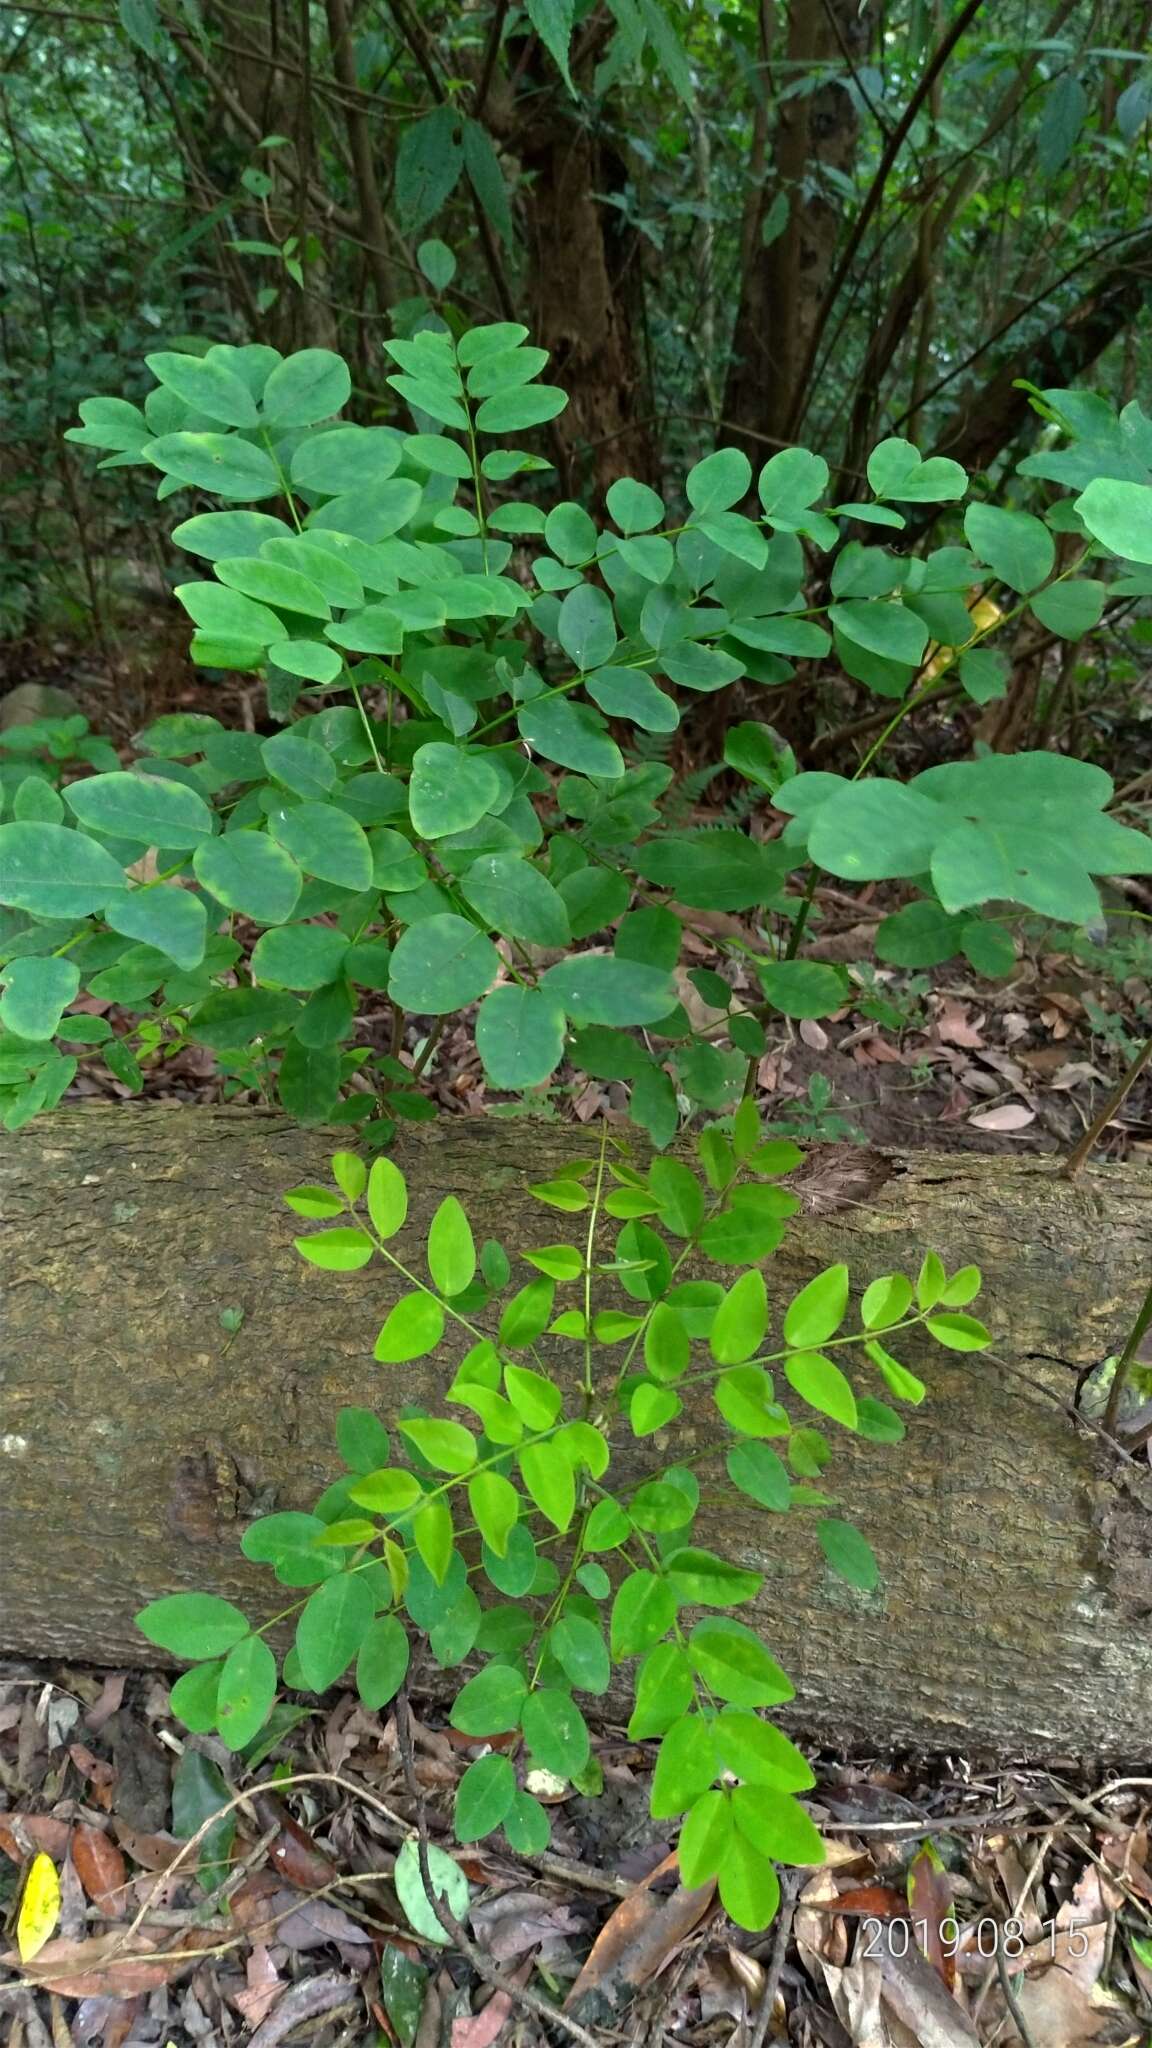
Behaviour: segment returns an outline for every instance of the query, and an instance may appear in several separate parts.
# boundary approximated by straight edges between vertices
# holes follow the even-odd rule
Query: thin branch
[[[816,317],[794,391],[788,428],[791,432],[798,418],[819,352],[825,327],[872,219],[884,195],[887,181],[902,147],[921,108],[960,39],[982,7],[983,0],[967,0],[934,53],[897,124],[887,140],[870,187],[854,223],[846,245],[830,279]]]

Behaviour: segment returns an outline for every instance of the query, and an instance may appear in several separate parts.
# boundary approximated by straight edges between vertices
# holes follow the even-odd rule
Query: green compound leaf
[[[476,1019],[476,1042],[488,1079],[494,1087],[518,1090],[539,1085],[548,1080],[563,1058],[566,1025],[563,1007],[540,991],[505,985],[484,997]]]
[[[521,1720],[525,1739],[534,1762],[566,1779],[572,1779],[582,1771],[589,1758],[590,1742],[587,1725],[579,1709],[569,1695],[555,1688],[546,1687],[530,1694],[524,1705]]]
[[[614,1600],[611,1617],[611,1653],[614,1658],[634,1656],[652,1648],[671,1628],[676,1616],[676,1597],[669,1582],[648,1569],[632,1572],[621,1584]]]
[[[853,1430],[858,1426],[855,1396],[850,1383],[837,1365],[823,1354],[813,1351],[799,1351],[789,1355],[785,1362],[786,1377],[793,1389],[808,1405]]]
[[[865,1538],[852,1524],[837,1518],[824,1518],[817,1522],[817,1536],[828,1563],[834,1572],[848,1583],[864,1591],[873,1591],[880,1582],[880,1569],[874,1553]]]
[[[184,1593],[166,1596],[146,1606],[136,1617],[136,1625],[151,1643],[180,1657],[199,1660],[223,1655],[250,1633],[250,1623],[234,1604],[215,1595],[199,1593]]]
[[[470,1764],[461,1779],[455,1796],[454,1819],[456,1837],[462,1843],[474,1842],[495,1831],[505,1820],[517,1795],[516,1774],[511,1760],[502,1754],[491,1753]]]
[[[207,916],[203,902],[194,894],[175,883],[164,886],[139,886],[113,899],[104,913],[112,929],[164,953],[185,971],[195,970],[204,958],[207,940]]]
[[[779,892],[794,860],[786,849],[752,840],[744,833],[724,829],[688,834],[663,834],[632,855],[632,864],[645,879],[674,891],[678,900],[692,907],[740,911],[766,904]]]
[[[421,837],[432,839],[467,830],[480,821],[496,801],[502,787],[495,767],[481,756],[442,743],[430,743],[418,748],[414,756],[409,791],[409,809],[413,827]]]
[[[395,947],[390,970],[390,995],[401,1008],[418,1015],[446,1015],[485,995],[500,970],[500,959],[490,940],[467,920],[452,913],[443,913],[419,920],[404,932]]]
[[[327,1580],[310,1596],[297,1622],[295,1646],[303,1680],[308,1689],[320,1693],[336,1682],[359,1651],[374,1620],[375,1598],[365,1575],[352,1571]]]
[[[588,954],[574,957],[549,968],[541,978],[540,989],[563,1008],[578,1023],[612,1025],[656,1023],[669,1014],[675,999],[675,989],[667,972],[638,962],[613,956]]]
[[[364,1706],[372,1712],[381,1708],[395,1696],[407,1673],[410,1657],[410,1644],[404,1627],[395,1615],[383,1615],[373,1620],[363,1637],[357,1657],[356,1670],[357,1691]]]
[[[277,430],[310,425],[340,411],[351,394],[351,376],[342,358],[329,350],[312,348],[294,353],[274,368],[263,390],[263,413]]]
[[[545,948],[566,947],[571,943],[572,933],[564,897],[528,860],[513,854],[484,855],[468,868],[461,880],[461,890],[470,906],[502,936]]]
[[[466,1213],[456,1197],[449,1195],[439,1205],[429,1230],[427,1252],[429,1272],[435,1285],[442,1294],[449,1296],[463,1292],[470,1284],[475,1274],[477,1262],[473,1235]]]
[[[373,876],[372,851],[365,833],[355,819],[331,804],[307,801],[287,810],[271,812],[268,822],[274,838],[306,874],[358,893],[371,887]]]
[[[120,865],[106,849],[82,833],[53,823],[19,821],[0,825],[0,904],[46,919],[68,919],[86,916],[103,908],[116,892],[127,889],[127,879]]]
[[[232,831],[198,845],[193,856],[193,868],[197,881],[226,908],[266,926],[280,924],[292,916],[303,884],[300,868],[289,852],[261,830]]]
[[[26,957],[13,960],[0,970],[3,991],[0,995],[0,1023],[16,1036],[38,1042],[51,1040],[58,1029],[63,1011],[79,992],[80,975],[75,963],[65,958],[45,957]]]
[[[220,1674],[217,1693],[217,1723],[222,1741],[234,1752],[243,1749],[265,1725],[276,1696],[277,1672],[275,1657],[263,1637],[252,1634],[237,1643],[228,1654]]]
[[[729,1618],[716,1617],[697,1624],[689,1637],[688,1652],[695,1670],[718,1697],[737,1706],[748,1707],[783,1704],[794,1697],[794,1686],[751,1629]]]
[[[440,1342],[444,1330],[445,1310],[435,1296],[422,1290],[404,1295],[391,1310],[377,1337],[373,1356],[381,1363],[407,1363],[426,1354]]]

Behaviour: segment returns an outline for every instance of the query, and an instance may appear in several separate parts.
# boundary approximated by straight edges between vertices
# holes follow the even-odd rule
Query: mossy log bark
[[[809,1522],[761,1513],[740,1497],[713,1515],[712,1540],[767,1572],[758,1621],[798,1687],[794,1723],[833,1741],[993,1749],[1005,1754],[1140,1753],[1152,1698],[1152,1578],[1147,1559],[1152,1516],[1132,1480],[1039,1389],[1071,1399],[1078,1374],[1116,1348],[1146,1283],[1152,1239],[1152,1177],[1137,1168],[1091,1171],[1070,1187],[1048,1161],[841,1151],[821,1153],[805,1172],[805,1209],[767,1275],[777,1302],[830,1259],[846,1258],[858,1284],[936,1247],[948,1263],[980,1262],[999,1351],[1036,1385],[983,1358],[910,1351],[932,1390],[900,1448],[856,1444],[837,1434],[836,1490],[873,1539],[886,1575],[882,1592],[859,1596],[826,1575]],[[0,1372],[0,1652],[141,1665],[156,1660],[131,1623],[142,1601],[179,1588],[211,1588],[268,1614],[276,1591],[238,1552],[244,1517],[272,1505],[306,1505],[334,1473],[333,1415],[347,1401],[390,1411],[406,1399],[439,1397],[455,1351],[405,1368],[374,1365],[371,1343],[394,1294],[383,1266],[343,1277],[304,1266],[291,1247],[297,1224],[279,1200],[286,1185],[325,1176],[325,1143],[270,1114],[239,1109],[63,1110],[1,1144],[3,1338]],[[418,1261],[428,1217],[446,1191],[461,1195],[479,1227],[514,1247],[556,1239],[558,1219],[528,1199],[523,1185],[572,1154],[572,1134],[543,1124],[443,1121],[406,1135],[399,1156],[413,1187],[412,1217],[398,1246]],[[667,1455],[718,1426],[705,1405],[678,1421]],[[220,1312],[243,1309],[241,1331],[229,1341]]]

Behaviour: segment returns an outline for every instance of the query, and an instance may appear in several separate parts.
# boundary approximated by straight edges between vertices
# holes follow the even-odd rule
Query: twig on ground
[[[1038,2048],[1021,2009],[1013,1986],[1003,1945],[998,1942],[996,1950],[996,1965],[1002,1991],[1010,2014],[1024,2048]]]
[[[781,1901],[776,1924],[772,1951],[759,2012],[748,2048],[763,2048],[771,2024],[775,2001],[781,1982],[800,1889],[800,1878],[797,1872],[786,1871],[781,1880]]]
[[[415,1773],[410,1711],[406,1689],[402,1685],[395,1702],[397,1741],[406,1784],[417,1814],[417,1844],[420,1873],[425,1893],[443,1930],[485,1983],[539,2019],[580,2044],[580,2048],[601,2048],[592,2035],[557,2008],[509,1978],[480,1950],[437,1892],[429,1867],[429,1839],[425,1804]]]

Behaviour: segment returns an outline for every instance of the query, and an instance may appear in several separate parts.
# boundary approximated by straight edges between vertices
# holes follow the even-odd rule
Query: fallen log
[[[768,1270],[770,1298],[780,1299],[832,1258],[846,1258],[857,1283],[937,1249],[951,1266],[975,1259],[985,1271],[983,1310],[1013,1371],[977,1355],[909,1354],[931,1386],[902,1446],[855,1445],[837,1433],[837,1492],[876,1545],[885,1585],[867,1596],[830,1579],[802,1519],[761,1513],[744,1501],[715,1514],[714,1537],[767,1572],[758,1620],[798,1688],[793,1723],[832,1742],[987,1747],[1004,1753],[1137,1755],[1145,1737],[1152,1671],[1152,1517],[1135,1476],[1067,1417],[1079,1374],[1116,1348],[1145,1285],[1152,1234],[1152,1175],[1132,1167],[1092,1170],[1070,1187],[1049,1160],[834,1150],[817,1153],[803,1174],[804,1211]],[[342,1402],[390,1409],[443,1392],[454,1351],[403,1368],[374,1365],[371,1342],[392,1299],[384,1267],[345,1277],[304,1266],[291,1247],[297,1224],[279,1199],[285,1186],[325,1176],[325,1142],[268,1112],[207,1108],[62,1110],[3,1142],[0,1154],[4,1343],[0,1374],[0,1652],[147,1666],[158,1656],[132,1629],[135,1609],[164,1591],[208,1587],[270,1614],[276,1588],[240,1556],[239,1537],[250,1513],[308,1504],[337,1469],[332,1424]],[[411,1255],[444,1192],[458,1192],[479,1224],[514,1248],[555,1238],[555,1221],[523,1188],[572,1153],[571,1134],[550,1125],[447,1119],[405,1135],[399,1156],[412,1184]],[[235,1337],[219,1321],[225,1309],[244,1311]],[[708,1409],[677,1424],[708,1429]]]

